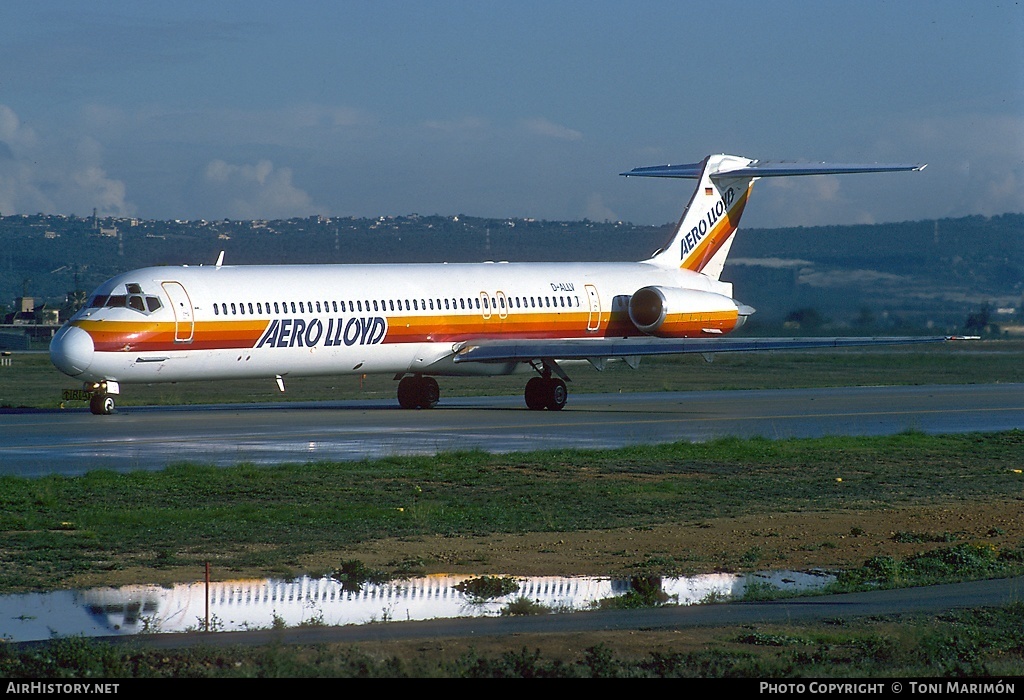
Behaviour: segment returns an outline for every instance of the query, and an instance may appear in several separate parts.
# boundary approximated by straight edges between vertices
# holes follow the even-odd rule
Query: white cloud
[[[5,105],[0,105],[0,142],[4,147],[0,152],[0,213],[58,213],[88,215],[94,207],[101,215],[125,216],[133,214],[134,208],[127,200],[127,187],[123,181],[110,177],[102,166],[103,147],[89,136],[80,136],[68,143],[46,135],[40,136],[32,129],[23,125],[15,112]]]
[[[315,212],[311,197],[292,183],[293,173],[289,167],[275,168],[270,160],[262,160],[253,165],[248,164],[236,165],[217,159],[209,162],[204,171],[205,191],[210,202],[208,208],[217,214],[211,218],[223,216],[239,219],[265,219],[288,218],[294,216],[307,216]]]
[[[583,134],[579,131],[560,125],[554,123],[544,118],[534,118],[522,122],[526,130],[536,135],[562,140],[571,141],[579,141],[583,139]]]

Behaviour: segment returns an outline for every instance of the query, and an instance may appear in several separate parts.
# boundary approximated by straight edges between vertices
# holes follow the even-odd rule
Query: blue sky
[[[436,1],[150,2],[13,0],[0,6],[0,213],[110,214],[160,219],[274,218],[305,215],[356,216],[426,214],[613,220],[655,225],[676,220],[690,194],[691,182],[618,177],[631,167],[697,160],[720,151],[762,159],[929,163],[922,173],[776,179],[758,183],[743,224],[760,227],[878,222],[1024,212],[1024,9],[1020,2],[624,2]]]

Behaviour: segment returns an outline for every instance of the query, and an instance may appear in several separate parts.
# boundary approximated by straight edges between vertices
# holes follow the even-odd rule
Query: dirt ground
[[[342,552],[329,553],[312,563],[331,566],[344,559],[358,559],[371,568],[387,568],[397,562],[420,561],[430,573],[447,573],[529,575],[602,575],[642,573],[637,565],[669,558],[688,573],[705,573],[718,570],[845,568],[858,566],[875,555],[903,557],[953,542],[984,542],[997,547],[1018,547],[1024,540],[1024,499],[1009,502],[963,503],[948,506],[831,513],[787,513],[711,520],[639,529],[448,538],[436,537],[377,541]]]
[[[1013,500],[956,503],[940,506],[837,512],[798,512],[693,521],[643,528],[448,537],[438,536],[377,540],[339,551],[325,551],[298,563],[294,573],[323,574],[337,569],[343,561],[356,559],[371,569],[393,572],[405,563],[414,573],[529,576],[624,575],[659,573],[694,574],[724,571],[834,569],[854,567],[877,555],[906,556],[960,542],[983,542],[999,548],[1020,546],[1024,541],[1024,497]],[[133,583],[165,584],[198,580],[194,569],[138,569],[127,567],[73,582],[77,586],[122,585]],[[218,570],[215,562],[211,573],[216,581],[267,576],[267,572]],[[675,570],[664,571],[666,561]]]

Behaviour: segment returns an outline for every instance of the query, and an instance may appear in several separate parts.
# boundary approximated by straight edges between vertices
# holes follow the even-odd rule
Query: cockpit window
[[[129,294],[118,294],[108,295],[98,294],[92,297],[89,302],[89,308],[129,308],[145,314],[152,313],[162,308],[162,303],[159,297],[142,293],[140,284],[132,283],[124,285]]]

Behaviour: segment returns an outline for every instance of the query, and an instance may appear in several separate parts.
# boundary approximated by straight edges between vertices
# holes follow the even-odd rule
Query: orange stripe
[[[478,316],[425,316],[388,318],[388,332],[382,343],[449,342],[482,338],[530,339],[600,337],[630,337],[643,335],[630,321],[625,311],[603,312],[599,330],[587,331],[589,312],[575,311],[548,313],[511,313],[503,319],[494,313],[489,320]],[[95,349],[100,352],[153,352],[175,350],[254,348],[271,321],[253,319],[242,321],[204,321],[195,323],[191,342],[175,341],[176,326],[174,322],[148,322],[78,320],[74,324],[92,335]],[[669,316],[657,334],[662,337],[692,337],[704,335],[703,329],[716,328],[725,333],[735,327],[737,312],[720,312],[705,314],[678,314]]]
[[[690,254],[680,267],[698,272],[702,271],[707,264],[736,231],[751,189],[752,182],[733,206],[714,227],[711,232]]]

